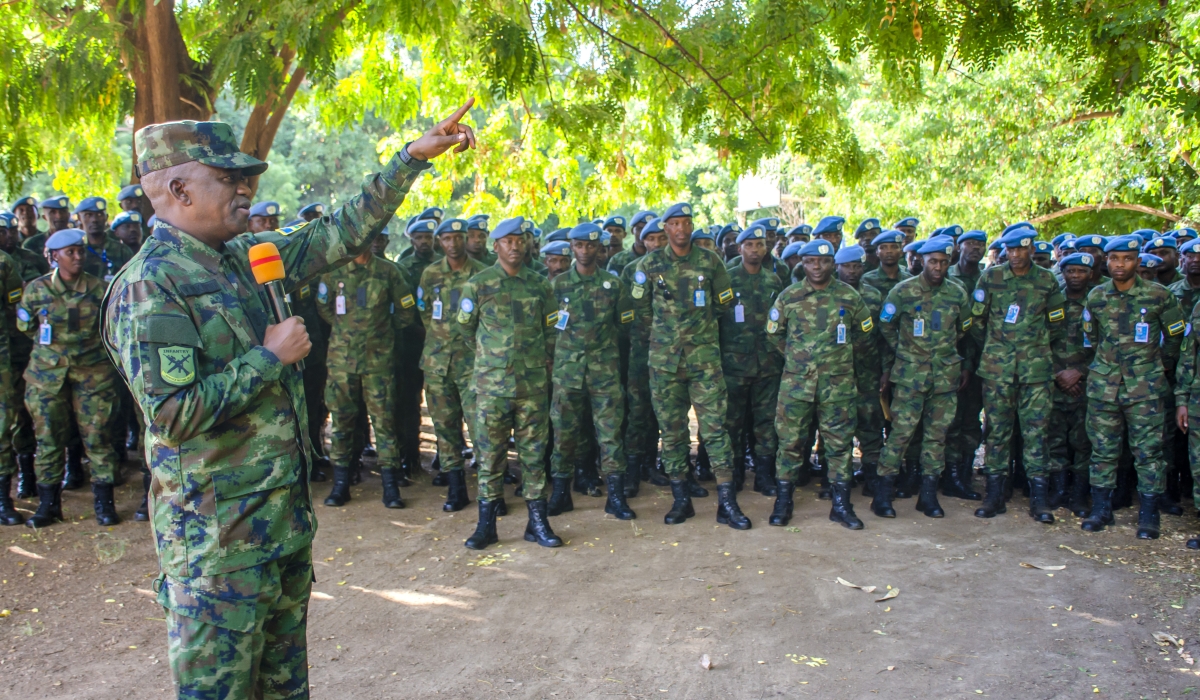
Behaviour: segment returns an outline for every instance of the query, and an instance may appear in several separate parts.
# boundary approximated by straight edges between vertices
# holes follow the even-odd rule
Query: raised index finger
[[[459,108],[451,115],[442,122],[442,125],[457,124],[474,103],[475,98],[472,96]]]

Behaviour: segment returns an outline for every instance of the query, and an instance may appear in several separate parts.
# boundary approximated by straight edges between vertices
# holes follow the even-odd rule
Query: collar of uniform
[[[182,255],[194,260],[211,273],[218,274],[221,258],[221,254],[192,236],[162,220],[154,229],[153,237]]]
[[[829,285],[826,286],[824,290],[819,290],[812,286],[811,282],[807,276],[804,276],[799,283],[804,296],[808,296],[821,291],[828,291],[834,284],[837,280],[831,278]]]
[[[914,276],[918,279],[918,285],[925,291],[934,292],[939,291],[946,283],[944,279],[937,289],[930,285],[923,274],[919,274]]]
[[[1115,294],[1119,295],[1124,294],[1133,295],[1138,293],[1145,289],[1150,285],[1138,275],[1136,273],[1133,277],[1133,285],[1127,290],[1123,292],[1117,289],[1115,281],[1110,278],[1106,282],[1111,288],[1110,294]]]
[[[690,247],[687,256],[679,256],[675,254],[674,248],[669,245],[669,243],[665,246],[667,255],[670,260],[685,260],[683,259],[692,260],[696,255],[696,251],[701,248],[693,242]]]
[[[85,280],[84,275],[87,273],[81,272],[76,278],[73,283],[69,284],[61,278],[58,267],[52,271],[52,286],[54,290],[60,294],[67,291],[81,292],[86,290]]]
[[[592,282],[596,280],[598,276],[602,273],[608,277],[611,277],[608,272],[604,271],[598,266],[592,275],[586,277],[578,272],[576,267],[573,263],[568,271],[570,281],[574,284],[584,284]]]

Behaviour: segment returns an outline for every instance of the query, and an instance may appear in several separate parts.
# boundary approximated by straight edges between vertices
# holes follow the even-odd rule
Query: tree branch
[[[1037,217],[1029,219],[1030,223],[1036,224],[1080,212],[1091,211],[1111,210],[1113,209],[1134,211],[1162,218],[1172,222],[1177,222],[1184,218],[1170,212],[1143,205],[1109,202],[1103,202],[1095,205],[1082,205],[1069,207]]]
[[[691,88],[692,86],[689,80],[673,68],[661,61],[658,57],[654,56],[613,34],[584,14],[572,0],[564,0],[582,20],[593,27],[603,35],[634,52],[647,58],[657,64],[660,68],[676,77],[686,86]]]
[[[1077,115],[1060,121],[1052,125],[1051,128],[1057,128],[1063,126],[1067,126],[1088,121],[1116,116],[1120,113],[1116,111],[1094,111]]]
[[[552,105],[557,108],[552,89],[548,78],[549,66],[542,48],[535,24],[532,15],[532,11],[528,0],[524,4],[530,24],[530,28],[541,60],[543,78],[547,89],[547,93]]]

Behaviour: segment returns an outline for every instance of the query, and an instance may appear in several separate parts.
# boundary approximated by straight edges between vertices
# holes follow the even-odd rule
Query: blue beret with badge
[[[1179,249],[1181,253],[1200,253],[1200,238],[1195,238],[1190,240],[1189,240],[1182,244]]]
[[[407,236],[412,236],[418,233],[432,233],[436,230],[437,223],[431,220],[417,220],[411,222],[407,227],[405,232]]]
[[[737,236],[736,243],[740,244],[747,240],[756,239],[766,239],[766,228],[760,224],[755,223],[750,225]]]
[[[1076,238],[1075,234],[1071,233],[1063,233],[1054,237],[1051,241],[1051,245],[1057,247],[1061,245],[1064,241]]]
[[[67,196],[60,196],[48,198],[41,201],[38,206],[42,209],[69,209],[69,200]]]
[[[1060,253],[1066,253],[1077,250],[1078,240],[1073,238],[1064,240],[1059,246]]]
[[[1031,228],[1017,228],[1009,231],[999,239],[1000,243],[1006,248],[1031,247],[1036,239],[1036,231]]]
[[[648,210],[643,210],[638,212],[632,217],[630,218],[629,223],[630,228],[647,222],[658,217],[655,212]]]
[[[842,264],[856,262],[865,262],[866,256],[866,251],[862,246],[856,245],[842,247],[835,255],[835,264]]]
[[[604,233],[600,227],[594,223],[582,223],[570,229],[567,233],[568,240],[593,241],[600,241]]]
[[[1080,253],[1076,252],[1065,257],[1059,262],[1059,268],[1071,265],[1082,266],[1092,268],[1096,259],[1091,254],[1085,253]]]
[[[829,242],[821,239],[817,239],[804,244],[799,253],[800,257],[811,256],[834,257],[835,253],[833,245]]]
[[[48,238],[45,244],[45,249],[53,251],[76,245],[82,245],[86,235],[84,231],[76,228],[68,228],[55,233]]]
[[[726,236],[732,233],[736,234],[742,231],[741,227],[736,222],[732,222],[721,227],[717,235],[718,240],[722,239]]]
[[[467,226],[468,230],[474,229],[477,230],[488,231],[488,225],[489,215],[485,214],[479,214],[471,216],[467,220]]]
[[[465,232],[468,227],[467,221],[459,218],[452,218],[446,220],[439,224],[435,230],[435,235],[440,235],[444,233],[448,233]]]
[[[1167,232],[1167,235],[1174,236],[1177,240],[1181,238],[1188,239],[1193,239],[1197,238],[1197,232],[1195,229],[1188,227],[1181,227]]]
[[[902,249],[903,253],[917,252],[927,239],[922,239],[920,240],[916,240],[904,246]]]
[[[956,239],[959,243],[970,240],[974,240],[986,243],[987,239],[987,233],[981,230],[970,230],[963,233]]]
[[[1020,221],[1006,226],[1001,233],[1002,237],[1013,231],[1021,229],[1026,229],[1035,230],[1033,225],[1027,221]]]
[[[1053,247],[1050,243],[1039,240],[1034,242],[1034,250],[1035,254],[1053,254]]]
[[[939,236],[943,234],[944,228],[942,227],[938,227],[933,230],[930,235],[930,238]]]
[[[1106,246],[1106,239],[1102,236],[1094,234],[1091,234],[1077,237],[1074,241],[1076,249],[1087,247],[1092,247],[1104,250]]]
[[[612,234],[606,230],[601,232],[600,242],[602,246],[609,247],[612,243]],[[617,276],[619,276],[619,273],[615,273],[615,271],[611,271]]]
[[[626,220],[624,216],[620,215],[612,215],[603,221],[603,228],[615,227],[618,228],[625,229],[626,225]]]
[[[545,244],[540,250],[541,255],[548,255],[569,256],[571,251],[569,242],[565,240],[559,240]]]
[[[693,214],[693,209],[690,203],[680,202],[669,207],[661,218],[664,222],[674,218],[684,217],[691,218]]]
[[[79,203],[74,209],[73,213],[78,214],[84,212],[105,212],[107,208],[107,203],[105,199],[98,196],[91,196],[83,199]]]
[[[905,217],[895,223],[892,228],[897,229],[904,227],[913,228],[917,228],[919,224],[919,219],[915,217]]]
[[[1163,234],[1153,229],[1138,229],[1129,234],[1140,237],[1143,244],[1148,241],[1155,238],[1163,237]]]
[[[1129,251],[1136,252],[1140,251],[1141,245],[1141,241],[1140,237],[1129,235],[1111,237],[1104,246],[1104,253]]]
[[[813,229],[811,225],[805,224],[800,224],[788,231],[787,235],[788,237],[797,236],[811,237]]]
[[[501,221],[491,232],[489,236],[494,241],[509,235],[521,235],[527,230],[524,224],[528,223],[522,216],[512,218]]]
[[[297,216],[303,219],[307,214],[315,214],[318,216],[322,216],[324,211],[324,203],[315,202],[304,206],[297,212]]]
[[[441,220],[444,214],[443,208],[437,207],[428,207],[419,214],[417,218],[420,220],[425,219],[434,219]]]
[[[1148,253],[1144,253],[1139,256],[1139,267],[1150,269],[1156,268],[1162,265],[1164,261],[1161,257]]]
[[[38,207],[38,202],[33,196],[28,196],[17,199],[13,202],[9,211],[15,212],[15,209],[19,206],[26,205],[34,207],[36,211]]]
[[[0,212],[0,227],[9,228],[13,228],[18,225],[16,217],[14,214],[7,212]]]
[[[797,241],[791,243],[784,247],[779,258],[785,260],[791,257],[800,255],[801,250],[807,243],[805,242]]]
[[[873,231],[881,229],[880,219],[874,218],[867,218],[860,222],[856,228],[855,233],[855,238],[860,237]]]
[[[751,222],[751,225],[759,225],[766,231],[774,231],[778,230],[780,223],[778,217],[764,217]]]
[[[915,250],[918,254],[925,255],[935,253],[941,253],[952,256],[954,248],[954,240],[948,236],[942,235],[939,236],[934,236],[926,240],[915,242],[914,245],[920,244]]]
[[[140,225],[142,222],[141,213],[135,210],[123,211],[112,220],[111,227],[114,230],[120,226],[125,224],[132,223]]]
[[[564,241],[568,240],[571,229],[567,228],[558,228],[543,237],[544,242]],[[594,226],[595,224],[591,222],[584,222]]]
[[[659,233],[663,232],[662,224],[663,220],[660,218],[652,218],[645,226],[640,233],[640,237],[643,239],[648,235],[655,233]]]
[[[952,224],[942,228],[941,234],[946,235],[956,240],[965,232],[962,226],[956,224]]]
[[[889,230],[878,235],[870,242],[874,246],[891,243],[898,244],[903,244],[905,240],[905,236],[902,232],[894,230]]]
[[[121,189],[118,193],[116,199],[118,202],[130,199],[136,199],[142,197],[144,194],[144,190],[140,184],[131,184]]]
[[[254,204],[250,209],[249,216],[278,216],[280,213],[280,207],[278,203],[273,201],[264,201]]]
[[[1164,234],[1160,234],[1146,242],[1142,252],[1148,253],[1155,249],[1165,248],[1174,249],[1178,249],[1178,241],[1174,238]]]
[[[844,217],[836,216],[826,216],[821,219],[813,230],[813,235],[820,235],[826,233],[841,233],[843,225],[845,221]]]
[[[701,239],[711,240],[715,242],[716,238],[712,232],[706,229],[695,229],[691,235],[690,241],[695,241]]]

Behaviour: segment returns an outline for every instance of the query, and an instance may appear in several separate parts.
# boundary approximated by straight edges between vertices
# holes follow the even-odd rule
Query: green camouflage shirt
[[[728,268],[734,295],[734,303],[726,306],[720,318],[720,338],[723,371],[726,376],[753,377],[767,377],[779,375],[783,367],[783,359],[775,345],[769,341],[766,331],[768,315],[777,296],[785,288],[778,276],[764,267],[758,274],[749,274],[741,264]]]
[[[396,265],[382,258],[371,256],[365,265],[352,261],[321,276],[317,289],[317,307],[321,316],[330,326],[327,364],[329,371],[347,374],[367,374],[390,373],[393,367],[396,332],[411,328],[417,324],[416,299],[403,274]]]
[[[423,352],[422,370],[443,378],[464,365],[468,367],[473,366],[475,349],[474,338],[463,333],[461,325],[453,321],[460,305],[464,288],[470,278],[484,270],[483,263],[468,257],[462,269],[457,272],[451,269],[448,260],[444,258],[426,267],[423,271],[417,291],[418,306],[426,333]]]
[[[1135,275],[1132,288],[1124,292],[1118,291],[1111,279],[1092,289],[1086,300],[1083,327],[1095,351],[1089,372],[1087,394],[1089,400],[1097,401],[1131,403],[1164,397],[1171,391],[1169,376],[1173,374],[1187,326],[1184,315],[1173,295],[1159,284],[1146,281]]]
[[[406,280],[412,288],[418,286],[424,270],[434,263],[442,259],[442,257],[431,251],[428,255],[423,256],[413,253],[394,262],[394,264],[405,274]],[[416,250],[410,247],[410,251]]]
[[[152,522],[161,570],[173,577],[209,576],[251,567],[292,553],[310,545],[316,525],[308,488],[306,464],[312,464],[302,372],[282,363],[262,346],[265,330],[273,320],[266,292],[254,281],[247,250],[259,241],[276,243],[286,270],[285,290],[296,290],[333,266],[353,259],[387,223],[420,173],[395,155],[381,173],[366,178],[362,194],[331,215],[273,232],[239,235],[217,251],[160,218],[152,236],[112,283],[105,309],[104,344],[146,418],[146,453],[152,473]]]
[[[598,270],[590,276],[582,276],[573,265],[568,271],[557,276],[550,283],[558,306],[553,374],[554,385],[572,389],[584,389],[585,377],[618,372],[618,329],[633,322],[634,316],[630,297],[619,278],[604,270]]]
[[[107,285],[133,256],[133,252],[112,233],[107,232],[103,246],[97,247],[93,246],[85,236],[84,272],[103,280]]]
[[[631,248],[619,252],[610,258],[607,267],[608,271],[614,271],[619,274],[623,272],[628,265],[633,262],[642,257]]]
[[[860,295],[850,286],[834,278],[824,290],[815,289],[807,279],[790,286],[778,295],[769,313],[766,329],[770,340],[784,360],[783,377],[789,399],[811,402],[853,400],[858,394],[853,376],[855,370],[854,355],[872,341],[874,322]]]
[[[885,298],[896,285],[905,280],[914,277],[906,269],[902,263],[898,268],[898,273],[896,278],[891,278],[886,275],[881,266],[875,269],[864,273],[860,281],[862,283],[873,287],[880,291],[881,295]]]
[[[968,294],[960,285],[946,281],[932,288],[921,275],[906,280],[895,286],[885,299],[880,317],[881,334],[886,344],[882,365],[883,371],[888,373],[892,383],[919,391],[936,394],[957,391],[961,373],[969,368],[957,351],[958,341],[971,328],[973,321],[968,310]]]
[[[87,273],[83,273],[69,285],[63,281],[56,270],[29,283],[17,310],[17,327],[35,342],[24,377],[29,385],[50,394],[56,393],[61,389],[69,369],[86,370],[97,368],[106,376],[112,369],[103,349],[99,332],[100,313],[106,285],[103,281]]]
[[[1053,371],[1057,373],[1067,369],[1074,369],[1083,373],[1085,383],[1089,367],[1094,355],[1094,350],[1083,330],[1083,314],[1087,296],[1077,299],[1066,298],[1064,289],[1065,306],[1064,333],[1063,351],[1055,357]],[[1072,397],[1062,391],[1055,383],[1053,394],[1054,401],[1064,403],[1080,403],[1086,401],[1086,396]]]
[[[880,329],[879,318],[883,303],[883,297],[877,289],[869,285],[860,284],[856,289],[862,298],[865,306],[872,317],[874,328],[871,332],[871,339],[855,350],[855,369],[856,383],[860,394],[878,394],[882,368],[882,361],[885,345]]]
[[[791,273],[786,263],[778,259],[772,254],[768,253],[762,263],[762,268],[775,274],[778,278],[782,280],[788,277]],[[738,255],[731,259],[726,264],[726,268],[731,271],[742,266],[742,256]]]
[[[652,323],[652,310],[647,306],[639,306],[635,304],[634,313],[634,321],[630,324],[622,324],[619,329],[620,333],[628,336],[630,344],[630,362],[645,366],[648,361],[648,355],[650,340],[650,331]],[[632,290],[638,262],[640,256],[625,265],[620,274],[620,279],[625,290]]]
[[[6,292],[8,302],[6,310],[11,360],[13,367],[23,367],[28,361],[34,341],[16,327],[16,304],[21,298],[20,290],[10,287]],[[8,253],[14,264],[18,276],[25,284],[51,271],[48,261],[41,255],[18,246]]]
[[[724,308],[732,303],[734,297],[728,272],[717,254],[693,244],[686,256],[678,257],[669,245],[647,254],[637,261],[631,293],[636,308],[650,316],[649,367],[660,371],[675,372],[686,355],[689,363],[720,366],[719,327],[718,319]]]
[[[1168,288],[1176,298],[1185,316],[1190,318],[1192,312],[1197,302],[1200,301],[1200,287],[1192,287],[1185,276],[1183,278],[1170,285]]]
[[[978,362],[978,375],[985,379],[1007,384],[1016,383],[1036,384],[1051,381],[1056,357],[1063,352],[1065,298],[1052,271],[1033,265],[1024,276],[1016,276],[1006,263],[988,268],[981,276],[973,293],[972,313],[975,317],[972,332],[982,348]]]
[[[464,333],[475,339],[474,385],[477,396],[521,398],[546,395],[548,388],[548,367],[554,355],[555,325],[558,318],[556,302],[548,280],[525,265],[518,269],[518,274],[511,276],[497,264],[480,272],[466,283],[456,317]]]

